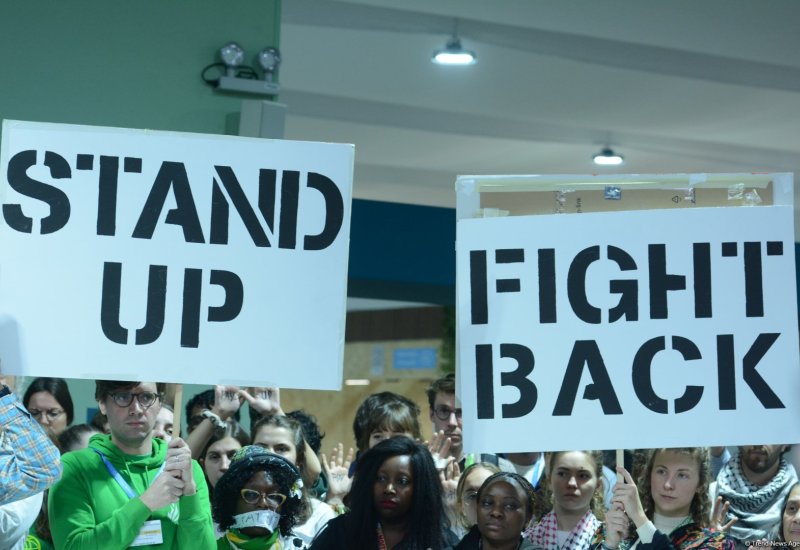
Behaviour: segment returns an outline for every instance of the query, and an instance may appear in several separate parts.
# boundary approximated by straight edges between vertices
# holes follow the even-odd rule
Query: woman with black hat
[[[284,458],[257,446],[245,446],[235,454],[226,473],[219,480],[215,488],[212,510],[214,519],[225,533],[218,541],[218,550],[267,550],[302,549],[307,547],[302,540],[293,535],[292,531],[303,508],[302,479],[298,469]]]

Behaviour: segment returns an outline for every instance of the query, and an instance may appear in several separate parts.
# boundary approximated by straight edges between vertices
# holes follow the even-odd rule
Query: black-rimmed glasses
[[[455,413],[456,418],[462,418],[462,409],[460,408],[452,409],[444,405],[441,405],[434,408],[434,413],[438,419],[443,420],[448,420],[451,415]]]
[[[135,393],[127,391],[125,392],[114,392],[109,394],[116,405],[120,407],[130,407],[135,397],[142,408],[146,409],[152,406],[157,400],[161,398],[161,394],[154,392],[145,392]]]

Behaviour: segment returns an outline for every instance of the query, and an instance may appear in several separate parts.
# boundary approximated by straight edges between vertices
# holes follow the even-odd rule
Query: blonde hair
[[[467,467],[461,475],[458,482],[456,492],[456,523],[465,529],[469,529],[473,526],[469,522],[463,511],[464,493],[467,479],[472,472],[479,469],[483,469],[493,474],[500,472],[500,468],[495,464],[487,462],[476,462]]]

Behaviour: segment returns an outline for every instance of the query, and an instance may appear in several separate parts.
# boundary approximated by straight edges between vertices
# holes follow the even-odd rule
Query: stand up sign
[[[341,385],[353,156],[353,146],[342,145],[8,121],[4,121],[0,158],[2,210],[0,216],[0,310],[20,339],[20,360],[3,366],[10,374],[202,383],[271,384],[295,388],[337,389]]]

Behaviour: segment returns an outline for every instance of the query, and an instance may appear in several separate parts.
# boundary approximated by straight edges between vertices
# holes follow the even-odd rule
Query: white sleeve
[[[3,542],[0,546],[0,548],[12,548],[21,539],[25,538],[30,528],[35,521],[41,509],[43,500],[43,493],[38,493],[23,499],[0,506],[0,538]],[[6,542],[11,544],[6,546]]]
[[[637,528],[637,533],[642,543],[651,543],[653,539],[656,532],[656,528],[652,522],[649,520]]]

